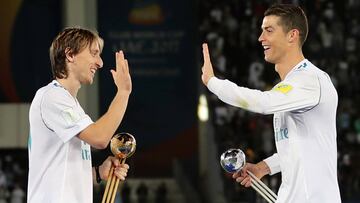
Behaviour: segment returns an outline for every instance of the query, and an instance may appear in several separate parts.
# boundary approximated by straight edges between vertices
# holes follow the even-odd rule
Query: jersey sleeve
[[[57,136],[65,143],[78,134],[88,126],[94,122],[91,119],[83,110],[80,106],[78,102],[69,94],[60,88],[54,88],[45,93],[42,99],[41,104],[41,115],[43,120],[45,124],[50,130],[54,131]]]
[[[261,91],[238,86],[234,83],[227,80],[223,80],[213,77],[209,80],[208,89],[216,95],[217,95],[219,99],[228,104],[254,112],[264,114],[272,114],[278,112],[292,111],[297,112],[305,111],[317,105],[320,99],[320,84],[316,74],[298,73],[293,77],[281,82],[268,91]]]
[[[271,156],[263,160],[268,166],[270,169],[270,174],[268,175],[273,175],[281,171],[280,165],[280,161],[279,157],[277,153],[276,153]]]

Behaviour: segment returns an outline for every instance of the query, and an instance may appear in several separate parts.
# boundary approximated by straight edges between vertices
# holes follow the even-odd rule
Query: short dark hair
[[[66,28],[56,36],[51,45],[49,51],[53,77],[54,79],[59,78],[59,79],[68,77],[68,72],[66,66],[66,54],[76,55],[80,52],[85,48],[95,42],[98,42],[100,47],[99,47],[102,52],[103,44],[103,39],[99,36],[97,32],[86,29],[74,27],[69,27],[71,28]]]
[[[300,40],[300,45],[302,46],[306,40],[308,33],[308,23],[307,18],[302,8],[298,6],[290,4],[274,4],[269,8],[265,11],[264,16],[268,16],[272,15],[279,16],[280,18],[280,26],[282,26],[285,31],[288,32],[292,29],[296,29],[299,30]]]

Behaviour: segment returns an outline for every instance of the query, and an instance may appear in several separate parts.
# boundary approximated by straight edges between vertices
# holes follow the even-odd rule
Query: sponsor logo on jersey
[[[282,83],[277,85],[272,89],[275,91],[282,92],[280,93],[286,94],[292,90],[293,88],[290,84],[286,84]]]
[[[91,155],[90,148],[89,144],[85,143],[87,142],[81,141],[81,151],[82,159],[85,160],[91,160]]]
[[[281,120],[279,117],[275,117],[274,120],[274,131],[275,141],[277,142],[282,140],[287,139],[289,138],[288,133],[288,128],[284,125],[282,125]]]
[[[280,141],[284,139],[288,139],[289,138],[288,135],[288,128],[279,128],[275,129],[275,140],[276,142]]]

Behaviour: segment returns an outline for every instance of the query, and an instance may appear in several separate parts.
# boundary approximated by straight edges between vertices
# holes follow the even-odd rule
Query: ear
[[[65,50],[65,52],[66,60],[71,63],[74,61],[74,55],[72,51],[68,46]]]
[[[299,40],[299,31],[297,29],[293,29],[289,31],[288,34],[288,41],[289,43],[293,43]]]

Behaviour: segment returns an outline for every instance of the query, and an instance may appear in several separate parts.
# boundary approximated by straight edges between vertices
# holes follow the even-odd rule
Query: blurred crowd
[[[360,1],[352,0],[337,1],[323,0],[295,0],[289,1],[251,0],[201,0],[199,4],[199,19],[201,40],[209,43],[210,52],[216,75],[221,78],[226,78],[242,86],[263,90],[268,90],[278,83],[279,79],[272,65],[265,62],[263,58],[263,49],[258,41],[264,11],[273,3],[291,3],[299,5],[304,9],[308,17],[309,25],[309,36],[303,48],[305,57],[330,75],[339,95],[337,118],[338,148],[338,176],[343,202],[359,202],[360,182],[360,155],[360,109],[358,105],[360,101],[360,60],[360,51],[359,47],[360,35]],[[223,103],[212,94],[208,94],[209,106],[215,128],[219,154],[229,148],[234,147],[240,148],[246,152],[248,161],[257,162],[273,154],[275,150],[275,145],[273,137],[272,116],[265,116],[247,112]],[[234,183],[229,176],[224,173],[226,194],[230,202],[245,201],[252,202],[261,201],[250,189],[245,189]],[[279,175],[263,180],[277,191],[281,177]]]
[[[26,195],[27,171],[28,167],[26,150],[11,150],[4,149],[0,151],[0,203],[21,203],[26,202]]]

